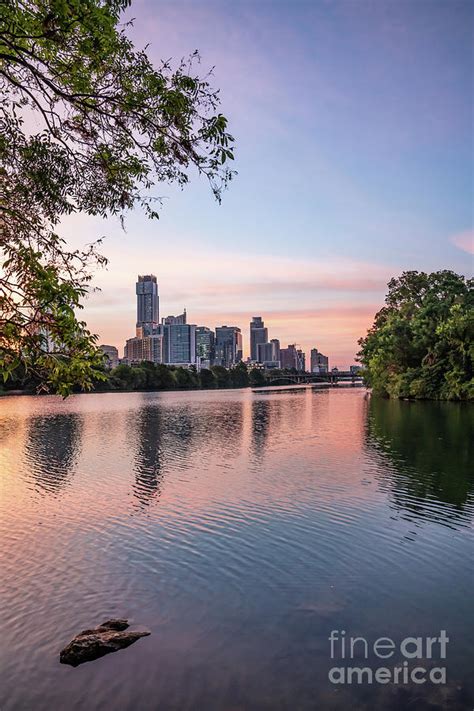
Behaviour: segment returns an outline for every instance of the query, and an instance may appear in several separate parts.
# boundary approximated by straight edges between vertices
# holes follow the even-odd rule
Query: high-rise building
[[[297,370],[300,372],[305,372],[306,370],[306,361],[305,354],[301,349],[297,349],[296,353],[297,361]]]
[[[281,368],[286,369],[295,369],[298,371],[305,372],[305,355],[303,351],[297,348],[295,344],[291,344],[286,348],[280,350],[280,356]]]
[[[240,327],[224,325],[216,328],[215,359],[215,364],[223,366],[227,368],[232,367],[242,360],[242,337]]]
[[[196,362],[199,367],[204,368],[209,368],[214,364],[215,356],[215,334],[211,329],[203,326],[196,327]]]
[[[260,316],[254,316],[250,324],[250,357],[252,361],[256,362],[259,360],[258,351],[258,345],[263,344],[268,342],[268,329],[264,326],[264,322]]]
[[[185,325],[187,322],[187,318],[186,309],[184,309],[182,314],[175,316],[168,316],[162,319],[163,325]]]
[[[271,339],[270,343],[272,344],[272,359],[273,361],[278,363],[278,367],[280,367],[280,341],[277,339]]]
[[[259,343],[257,346],[257,355],[258,363],[262,365],[267,369],[280,367],[280,354],[279,341],[275,339],[267,343]]]
[[[296,349],[294,345],[288,345],[288,348],[280,348],[280,353],[281,369],[291,369],[296,368]]]
[[[328,357],[319,352],[317,348],[312,348],[310,356],[310,367],[312,373],[327,373],[329,369]]]
[[[119,359],[118,350],[115,346],[109,345],[104,345],[99,345],[99,347],[107,357],[106,364],[107,368],[115,368],[119,363]]]
[[[150,335],[159,323],[159,301],[158,288],[156,276],[152,275],[139,275],[136,283],[137,309],[136,336],[139,337]]]
[[[144,361],[148,361],[159,364],[163,362],[163,336],[159,333],[155,333],[145,336],[127,339],[124,351],[124,359],[129,364],[138,363]]]
[[[196,326],[183,323],[166,323],[162,325],[163,333],[163,362],[174,365],[194,365],[196,362]]]
[[[265,364],[267,362],[272,361],[273,347],[271,343],[257,343],[257,362],[261,364]]]

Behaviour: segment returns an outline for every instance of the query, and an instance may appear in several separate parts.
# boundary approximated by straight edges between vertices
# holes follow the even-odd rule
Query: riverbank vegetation
[[[263,372],[255,369],[248,369],[244,363],[238,364],[235,368],[227,369],[221,366],[213,366],[209,369],[203,368],[198,372],[194,367],[188,368],[155,364],[148,362],[144,362],[135,366],[121,364],[111,371],[106,382],[98,383],[96,390],[147,390],[200,389],[229,388],[239,388],[265,384]]]
[[[92,390],[96,392],[131,391],[148,391],[255,387],[266,385],[265,376],[262,370],[254,368],[247,368],[246,364],[240,362],[235,368],[227,369],[221,366],[213,366],[209,369],[204,368],[199,371],[193,367],[180,367],[154,363],[145,361],[139,364],[131,365],[121,364],[110,370],[103,368],[100,377],[94,383]],[[41,380],[30,373],[26,373],[19,368],[14,376],[3,387],[3,394],[20,392],[30,394],[41,392]],[[81,392],[84,390],[76,385],[73,392]]]
[[[365,382],[376,395],[399,398],[456,400],[474,400],[474,311],[473,280],[446,270],[428,274],[423,272],[409,271],[390,281],[384,307],[377,313],[372,327],[364,338],[359,340],[360,350],[358,357],[363,366]]]

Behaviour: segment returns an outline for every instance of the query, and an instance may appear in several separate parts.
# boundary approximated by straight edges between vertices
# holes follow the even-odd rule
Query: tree
[[[211,367],[211,371],[215,379],[216,384],[218,388],[226,388],[231,385],[229,371],[224,367],[219,365],[215,365]]]
[[[389,282],[385,305],[375,316],[374,324],[365,337],[358,342],[361,347],[358,357],[364,368],[364,378],[375,393],[383,396],[440,399],[474,399],[474,302],[473,281],[447,270],[429,274],[412,271],[403,273],[400,277]]]
[[[108,380],[109,385],[114,389],[130,390],[143,389],[147,383],[147,374],[144,368],[135,366],[131,366],[124,364],[120,364],[110,373]]]
[[[241,361],[229,371],[230,380],[233,387],[242,388],[249,386],[249,378],[247,365]]]
[[[259,387],[264,386],[266,382],[264,372],[260,369],[256,368],[252,368],[249,373],[249,383],[251,387]]]
[[[154,68],[144,51],[136,49],[119,24],[121,14],[130,2],[125,0],[4,0],[0,9],[0,82],[4,100],[0,109],[0,181],[2,194],[0,250],[3,264],[0,280],[0,367],[5,381],[21,366],[39,378],[43,388],[67,395],[75,383],[90,389],[95,378],[103,377],[101,366],[104,359],[86,325],[75,315],[90,287],[92,270],[107,261],[98,252],[98,242],[83,249],[71,249],[57,231],[62,217],[80,212],[105,217],[117,214],[122,220],[126,212],[139,205],[151,218],[158,217],[156,205],[159,198],[150,194],[153,184],[164,182],[185,185],[193,168],[208,179],[216,199],[233,175],[226,163],[233,158],[232,137],[227,130],[227,118],[218,112],[219,96],[209,83],[209,77],[196,74],[197,53],[173,69],[168,61]]]
[[[199,379],[201,388],[206,389],[215,388],[217,384],[216,379],[213,373],[210,369],[201,368],[199,375]]]
[[[196,372],[190,369],[182,367],[177,367],[173,372],[177,388],[181,388],[186,389],[198,387],[199,384]]]

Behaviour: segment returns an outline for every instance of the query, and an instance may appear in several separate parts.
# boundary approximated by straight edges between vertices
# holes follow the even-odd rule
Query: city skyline
[[[121,356],[122,349],[114,344],[102,342],[100,346],[111,362],[121,362],[132,364],[147,361],[172,365],[196,366],[198,370],[216,365],[232,368],[241,362],[269,369],[276,368],[306,370],[306,364],[311,363],[310,372],[319,372],[321,363],[325,363],[325,371],[328,372],[328,357],[320,354],[323,360],[318,362],[318,369],[313,369],[313,353],[319,351],[312,345],[311,358],[307,360],[305,351],[295,342],[290,342],[285,348],[274,334],[272,338],[261,316],[253,316],[248,325],[249,356],[245,356],[243,345],[245,341],[240,326],[223,324],[211,328],[206,324],[188,323],[186,307],[178,316],[170,315],[159,318],[160,290],[156,274],[138,274],[135,287],[137,321],[134,336],[126,338]]]
[[[156,63],[163,57],[182,58],[198,47],[201,54],[201,73],[215,65],[212,83],[221,89],[222,110],[236,139],[236,178],[217,206],[205,181],[195,177],[184,191],[159,184],[153,194],[164,198],[159,221],[149,221],[137,211],[126,215],[126,235],[118,221],[79,217],[64,220],[64,232],[76,245],[105,234],[104,252],[109,259],[109,271],[98,272],[93,283],[104,290],[87,299],[84,315],[91,329],[107,342],[122,344],[131,315],[129,277],[145,268],[157,270],[167,301],[166,312],[175,313],[185,304],[196,322],[214,325],[231,322],[245,329],[254,312],[265,314],[266,325],[283,343],[298,342],[308,354],[314,341],[341,366],[353,363],[358,338],[365,334],[383,303],[388,279],[410,269],[429,272],[445,268],[469,275],[472,271],[472,97],[465,93],[471,79],[471,50],[472,4],[460,2],[392,3],[271,3],[161,2],[158,13],[150,0],[138,0],[130,12],[136,18],[134,27],[126,30],[140,47],[150,42],[149,54]],[[250,353],[246,338],[244,357]]]

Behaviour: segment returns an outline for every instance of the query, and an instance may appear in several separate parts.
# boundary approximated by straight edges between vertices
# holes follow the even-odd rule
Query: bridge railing
[[[324,382],[333,383],[340,381],[362,382],[362,378],[359,374],[355,374],[350,371],[340,371],[336,373],[295,373],[267,375],[265,377],[267,383],[275,383],[281,381],[297,383]]]

